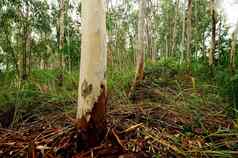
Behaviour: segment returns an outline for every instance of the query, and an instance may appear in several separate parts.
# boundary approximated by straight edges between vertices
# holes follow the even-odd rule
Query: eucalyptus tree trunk
[[[133,92],[137,85],[139,81],[143,80],[144,76],[144,66],[145,52],[144,54],[145,48],[145,42],[144,44],[145,36],[145,4],[145,0],[139,0],[139,10],[138,27],[138,33],[137,50],[136,58],[137,62],[136,69],[135,78],[132,85],[129,93],[128,96],[131,97]]]
[[[235,56],[236,48],[237,34],[236,32],[233,32],[232,35],[231,47],[230,58],[230,66],[232,71],[234,71],[236,66],[235,63]]]
[[[7,47],[6,48],[8,49],[4,50],[5,52],[9,51],[13,60],[15,68],[16,74],[18,75],[16,75],[19,79],[21,75],[19,66],[18,61],[17,54],[12,46],[12,42],[9,36],[9,31],[8,33],[5,29],[4,31],[6,38],[7,45],[6,43]]]
[[[31,73],[32,65],[32,41],[31,32],[28,37],[28,75],[32,74]]]
[[[153,12],[153,6],[152,1],[149,0],[147,3],[146,10],[147,10],[146,15],[146,22],[147,20],[146,27],[146,34],[147,40],[146,38],[147,44],[147,50],[149,58],[149,59],[153,64],[155,61],[155,54],[154,56],[155,52],[154,53],[155,49],[155,46],[153,36],[152,20],[152,15],[151,15]]]
[[[58,77],[59,81],[59,86],[62,86],[63,84],[64,76],[63,78],[64,65],[65,67],[64,60],[63,50],[64,46],[64,25],[65,9],[65,0],[59,0],[59,5],[60,9],[59,14],[59,27],[58,25],[59,29],[59,63],[60,73]]]
[[[216,17],[215,8],[215,4],[214,0],[212,0],[210,1],[211,5],[211,9],[212,23],[212,37],[211,46],[211,50],[209,52],[209,66],[211,69],[214,62],[214,56],[216,48]]]
[[[145,37],[144,39],[145,31],[145,0],[139,0],[139,13],[138,30],[138,35],[137,52],[137,59],[136,76],[136,81],[141,80],[143,79],[144,75],[144,64],[145,52],[144,54],[145,48],[145,42],[144,44]]]
[[[168,33],[166,33],[165,40],[165,59],[167,60],[169,56],[169,49],[168,46],[169,48],[168,43]]]
[[[72,68],[72,62],[70,52],[70,47],[71,43],[70,42],[70,37],[69,30],[68,28],[67,35],[67,39],[66,37],[67,43],[67,49],[68,59],[67,57],[68,61],[68,64],[67,62],[68,67],[68,71],[71,72]]]
[[[185,11],[184,11],[183,16],[182,31],[182,37],[180,45],[180,64],[182,64],[184,60],[184,55],[185,51],[184,53],[185,49],[185,35],[186,21],[186,15]],[[183,4],[182,9],[182,10],[185,10],[185,4]]]
[[[220,14],[219,18],[216,19],[219,21],[218,30],[218,37],[217,48],[219,53],[218,54],[222,53],[221,52],[221,48],[222,50],[221,46],[222,42],[221,42],[222,28],[222,17]]]
[[[29,4],[27,3],[26,10],[25,22],[26,21],[23,25],[24,26],[23,29],[23,38],[24,40],[23,45],[24,51],[23,49],[22,64],[22,80],[26,80],[28,79],[27,66],[29,66],[27,60],[29,56],[30,49],[31,31],[31,27],[29,23],[30,19],[29,18]]]
[[[77,118],[80,123],[81,127],[88,128],[88,125],[97,129],[104,128],[104,115],[106,111],[107,92],[106,91],[106,75],[107,55],[106,32],[106,20],[105,7],[104,0],[82,0],[82,33],[81,56],[80,70],[79,93],[78,101]]]
[[[187,54],[186,58],[188,65],[189,63],[189,68],[191,65],[192,55],[191,48],[192,32],[192,0],[188,0],[188,4],[187,19],[187,42],[186,40],[187,46]]]
[[[176,1],[176,9],[175,13],[176,11],[174,19],[173,33],[172,36],[173,36],[172,41],[172,45],[171,52],[174,56],[175,53],[174,51],[176,44],[176,39],[177,35],[176,37],[177,33],[177,19],[179,11],[179,2],[181,1],[177,0]]]

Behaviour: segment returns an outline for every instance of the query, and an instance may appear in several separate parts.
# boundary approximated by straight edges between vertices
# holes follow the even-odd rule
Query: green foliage
[[[160,154],[159,153],[154,155],[153,156],[152,158],[161,158]]]
[[[215,78],[219,87],[220,91],[221,94],[229,99],[230,102],[233,107],[231,107],[232,113],[234,117],[238,117],[237,108],[238,110],[238,71],[231,73],[229,69],[225,69],[221,67],[220,69],[217,69],[216,73]]]
[[[195,62],[192,67],[192,71],[193,75],[200,79],[198,80],[209,82],[207,83],[214,84],[217,88],[217,90],[212,92],[214,94],[218,94],[222,96],[228,101],[230,102],[231,106],[228,107],[227,111],[229,115],[230,116],[234,117],[238,117],[237,111],[238,107],[238,71],[232,72],[228,65],[223,63],[218,65],[214,67],[213,72],[213,74],[209,74],[210,69],[206,63]],[[212,89],[208,87],[203,90],[211,91]]]

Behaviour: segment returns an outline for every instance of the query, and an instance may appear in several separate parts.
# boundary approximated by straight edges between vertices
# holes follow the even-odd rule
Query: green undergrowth
[[[201,82],[207,83],[208,87],[204,87],[205,90],[209,91],[214,90],[213,93],[214,94],[218,95],[224,99],[229,105],[226,112],[230,114],[228,115],[234,118],[238,118],[238,110],[237,112],[238,106],[238,69],[233,72],[231,72],[230,68],[227,66],[222,65],[218,65],[213,69],[213,73],[209,75],[209,69],[207,65],[201,64],[196,63],[197,67],[196,70],[197,71],[193,70],[193,75]],[[210,87],[212,86],[213,88]]]
[[[2,86],[0,90],[0,106],[1,112],[5,112],[9,110],[10,107],[15,106],[16,110],[13,124],[17,124],[20,121],[30,118],[34,117],[35,119],[45,115],[42,114],[49,113],[58,111],[71,112],[75,112],[76,107],[77,103],[78,81],[78,75],[75,73],[64,73],[64,86],[60,87],[58,84],[57,76],[58,72],[51,70],[33,70],[28,80],[20,83],[15,78],[14,73],[8,73],[1,77],[1,81],[0,82]]]
[[[208,73],[208,68],[205,64],[194,63],[189,74],[186,65],[180,65],[176,60],[172,59],[161,60],[155,63],[147,62],[145,69],[145,79],[140,83],[146,90],[144,100],[149,102],[152,101],[167,104],[180,104],[180,111],[185,113],[187,112],[192,113],[198,117],[203,114],[200,113],[201,109],[207,107],[202,105],[214,105],[214,108],[225,107],[225,114],[234,119],[238,118],[236,107],[238,95],[238,77],[236,72],[231,74],[229,70],[218,66],[214,71],[214,76],[210,76]],[[59,106],[66,111],[74,111],[75,113],[77,103],[79,72],[64,72],[64,85],[60,88],[57,77],[58,73],[56,70],[33,70],[28,80],[19,87],[13,72],[6,73],[0,76],[0,84],[2,88],[0,90],[0,106],[3,111],[10,104],[17,106],[18,112],[22,114],[30,111],[35,112],[39,106],[42,110],[49,104],[61,105]],[[107,81],[109,96],[109,105],[120,104],[129,104],[133,101],[127,98],[134,78],[135,68],[133,65],[128,65],[123,69],[114,68],[109,67],[107,74]]]
[[[160,61],[153,65],[149,65],[147,68],[162,69],[163,75],[166,79],[166,73],[171,73],[171,71],[177,74],[190,76],[194,78],[196,85],[202,92],[206,97],[204,98],[210,101],[217,100],[222,103],[225,102],[228,104],[226,111],[228,115],[235,119],[238,118],[238,69],[231,72],[230,68],[227,64],[221,65],[223,64],[218,64],[213,67],[212,73],[207,63],[202,62],[198,61],[193,61],[190,69],[187,63],[180,64],[175,58],[170,58],[168,59],[164,59]],[[168,81],[174,80],[169,76]]]
[[[129,66],[125,69],[121,70],[115,68],[111,68],[109,67],[108,71],[108,75],[107,82],[109,93],[110,101],[112,101],[116,104],[121,103],[127,103],[129,102],[128,95],[129,90],[134,78],[135,74],[135,69],[133,66]]]

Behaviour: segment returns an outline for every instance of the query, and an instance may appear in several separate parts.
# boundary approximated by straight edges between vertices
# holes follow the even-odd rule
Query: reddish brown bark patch
[[[87,122],[85,117],[80,120],[79,123],[79,128],[82,132],[80,138],[81,136],[83,140],[81,141],[89,143],[88,144],[88,147],[93,147],[99,144],[100,142],[104,137],[105,131],[106,133],[106,122],[105,117],[107,101],[107,93],[106,88],[102,83],[101,88],[101,93],[99,97],[98,96],[98,100],[94,105],[92,111],[89,115],[91,116],[89,122]]]

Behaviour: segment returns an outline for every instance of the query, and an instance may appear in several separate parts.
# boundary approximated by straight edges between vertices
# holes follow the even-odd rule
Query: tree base
[[[93,147],[101,143],[101,139],[102,141],[106,132],[106,122],[105,118],[107,101],[107,93],[105,85],[101,85],[101,94],[98,99],[98,101],[94,104],[91,114],[90,112],[90,116],[91,116],[89,121],[84,117],[78,121],[78,129],[82,131],[82,135],[81,136],[83,140],[81,141],[86,142],[88,142],[88,147]]]

